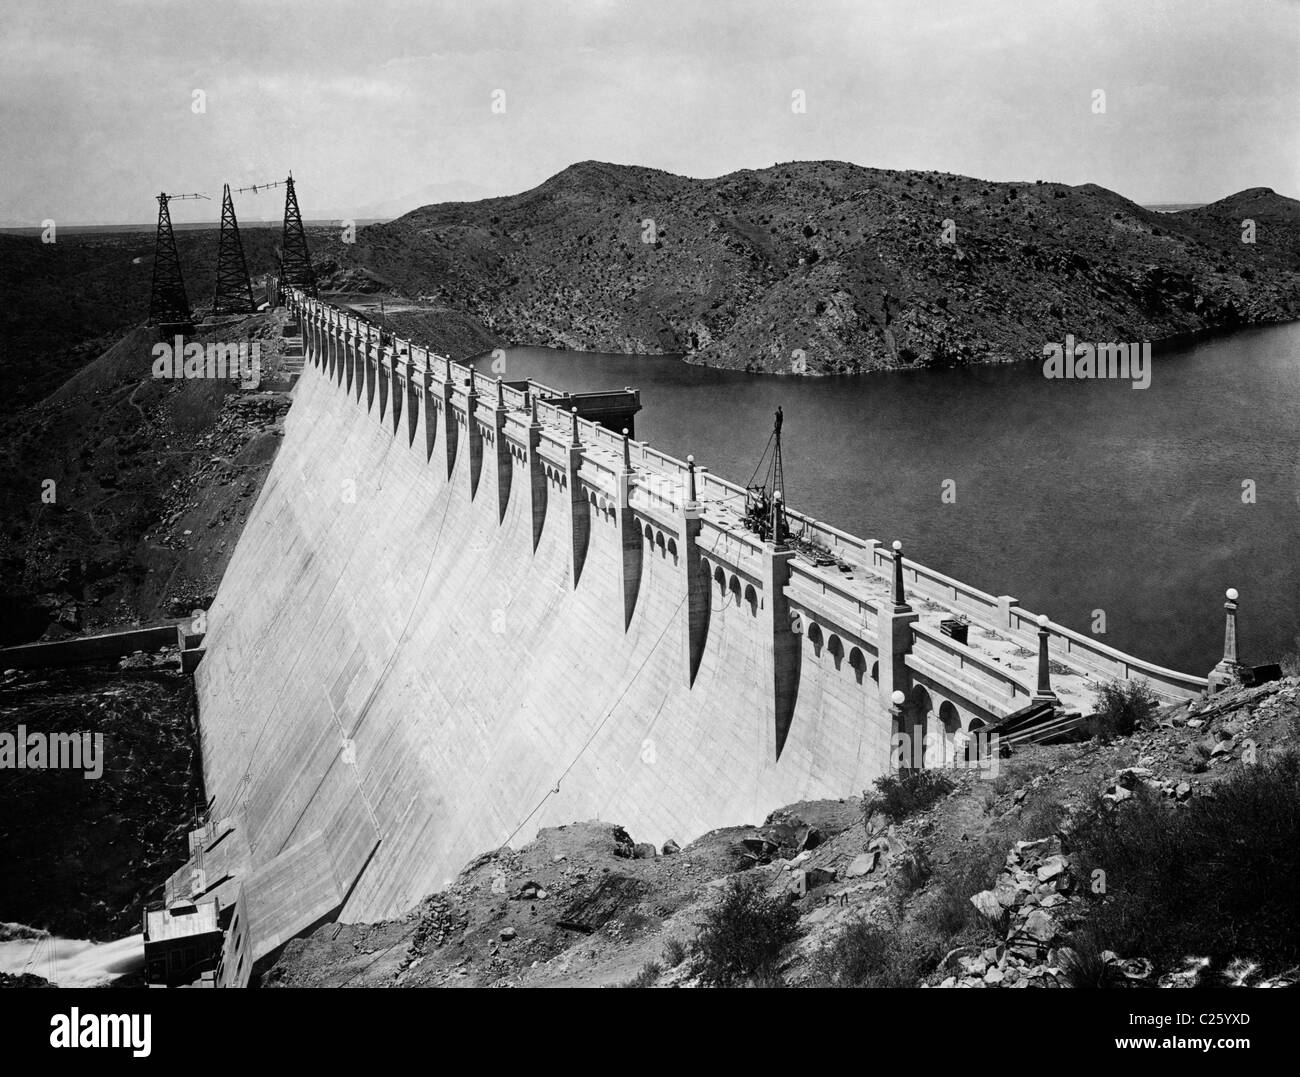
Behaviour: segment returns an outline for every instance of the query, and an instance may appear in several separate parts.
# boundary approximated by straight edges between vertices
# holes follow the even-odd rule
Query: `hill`
[[[315,255],[327,283],[337,291],[378,291],[426,304],[428,343],[457,353],[505,343],[631,353],[681,353],[689,362],[787,374],[802,364],[810,374],[1041,358],[1043,344],[1072,333],[1082,341],[1139,341],[1213,328],[1300,318],[1300,203],[1260,187],[1211,204],[1174,213],[1153,212],[1095,184],[997,183],[943,173],[886,171],[837,162],[796,162],[699,181],[643,167],[583,161],[519,196],[426,206],[397,220],[360,229],[353,245],[324,234]],[[1242,242],[1245,218],[1256,222],[1255,243]]]

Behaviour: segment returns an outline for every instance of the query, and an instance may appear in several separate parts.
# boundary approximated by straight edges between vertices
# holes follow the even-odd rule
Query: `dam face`
[[[571,499],[567,461],[544,462],[536,489],[525,443],[502,455],[484,441],[478,466],[460,413],[456,454],[447,473],[445,410],[422,409],[412,438],[403,414],[397,423],[309,361],[297,389],[282,445],[209,614],[206,655],[196,671],[205,775],[213,819],[239,819],[256,869],[317,833],[333,835],[347,921],[400,915],[486,849],[531,839],[538,828],[592,817],[617,821],[641,841],[688,840],[719,825],[761,820],[772,808],[800,799],[855,794],[886,766],[890,725],[873,683],[859,684],[847,662],[837,676],[806,666],[778,759],[773,715],[771,618],[743,593],[721,592],[699,563],[694,588],[684,566],[682,532],[618,502],[617,481]],[[688,592],[694,592],[696,655],[688,662]],[[618,478],[596,467],[593,482]]]
[[[893,731],[950,735],[1020,712],[1042,698],[1000,659],[1034,638],[1072,671],[1053,685],[1069,705],[1094,675],[1141,676],[1169,698],[1194,694],[1207,682],[1138,662],[1034,618],[1010,597],[988,595],[793,512],[789,515],[830,559],[767,545],[738,524],[745,491],[561,409],[553,392],[484,382],[472,372],[295,293],[308,353],[281,446],[212,606],[196,679],[209,823],[191,837],[192,862],[167,883],[168,902],[214,897],[230,914],[218,980],[246,984],[257,960],[321,920],[369,921],[401,915],[485,850],[531,840],[539,828],[597,817],[624,825],[639,841],[691,840],[714,827],[761,821],[772,809],[798,800],[856,795],[889,767]],[[933,610],[964,610],[988,641],[956,643],[937,632],[938,613],[913,610],[904,588]]]

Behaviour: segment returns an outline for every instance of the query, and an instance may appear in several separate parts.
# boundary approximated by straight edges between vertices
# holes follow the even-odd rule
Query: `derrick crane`
[[[212,311],[214,315],[233,313],[251,313],[256,309],[229,185],[223,185],[223,197],[216,276]]]
[[[784,507],[785,483],[781,440],[783,417],[782,409],[778,406],[775,414],[774,427],[767,446],[746,489],[744,524],[764,541],[774,541],[777,546],[783,546],[790,537]],[[755,482],[766,462],[767,468],[762,482]]]
[[[199,193],[172,195],[161,192],[156,196],[159,206],[148,325],[178,325],[191,323],[193,319],[186,292],[169,211],[169,202],[173,200],[208,199],[206,195]]]
[[[312,297],[317,294],[317,285],[310,257],[304,228],[296,196],[292,174],[285,179],[239,188],[237,193],[248,191],[256,192],[282,186],[286,187],[286,195],[282,239],[279,254],[279,276],[281,286],[296,286]]]

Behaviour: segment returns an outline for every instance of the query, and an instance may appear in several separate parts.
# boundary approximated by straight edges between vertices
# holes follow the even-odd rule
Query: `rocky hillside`
[[[797,162],[700,181],[645,168],[584,161],[518,196],[427,206],[394,221],[361,229],[353,246],[330,237],[315,248],[326,283],[340,292],[378,292],[424,304],[427,342],[458,354],[506,343],[632,353],[682,353],[691,362],[758,371],[826,373],[1041,358],[1043,344],[1071,334],[1085,341],[1141,341],[1214,327],[1300,318],[1300,203],[1259,187],[1202,207],[1166,214],[1149,211],[1104,188],[1041,182],[997,183],[943,173],[885,171],[836,162]],[[1243,220],[1255,221],[1255,243],[1243,243]]]
[[[1134,733],[1111,740],[1029,748],[1001,760],[997,773],[952,772],[952,786],[923,809],[864,811],[862,800],[795,804],[756,825],[713,831],[684,847],[640,845],[614,823],[591,822],[544,830],[528,846],[486,852],[400,921],[370,925],[331,924],[289,944],[263,982],[267,986],[695,986],[707,981],[709,947],[701,936],[738,892],[747,894],[752,926],[785,924],[786,938],[761,982],[800,986],[1061,988],[1066,986],[1167,987],[1295,983],[1300,976],[1300,938],[1293,915],[1299,901],[1300,679],[1292,678],[1158,711]]]
[[[287,391],[242,390],[234,381],[153,379],[151,353],[157,330],[134,329],[45,398],[0,421],[0,644],[6,645],[189,613],[208,605],[275,454],[290,401]],[[203,327],[191,340],[258,344],[265,377],[273,379],[282,359],[284,311],[249,317],[225,326]]]

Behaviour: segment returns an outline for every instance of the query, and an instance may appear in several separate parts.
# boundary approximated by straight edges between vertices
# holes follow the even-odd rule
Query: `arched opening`
[[[723,569],[719,566],[714,570],[713,577],[718,587],[720,597],[725,598],[726,592],[726,575]]]
[[[940,704],[937,714],[941,752],[940,765],[947,766],[955,764],[961,751],[962,729],[960,713],[951,701],[945,700]]]
[[[666,549],[664,536],[662,532],[657,532],[655,538],[655,544],[661,557],[665,556]]]
[[[735,605],[739,607],[742,600],[742,595],[740,582],[737,576],[732,575],[729,582],[729,590]]]
[[[849,661],[850,666],[854,673],[855,680],[858,685],[862,684],[866,670],[866,662],[865,657],[860,648],[855,646],[850,650]]]
[[[959,712],[953,703],[945,700],[940,706],[938,713],[938,718],[946,734],[951,735],[956,733],[961,727],[961,721]]]
[[[837,635],[832,634],[829,639],[827,645],[827,651],[831,655],[836,671],[841,668],[844,656],[844,647],[842,642]]]
[[[879,660],[872,662],[870,673],[872,680],[877,683],[879,682]]]
[[[824,645],[824,639],[822,631],[819,625],[813,622],[808,625],[807,636],[809,641],[813,648],[815,656],[820,657],[822,649]]]
[[[756,615],[758,603],[756,591],[752,585],[746,585],[744,592],[744,599],[749,608],[752,615]]]
[[[678,553],[675,540],[669,538],[667,545],[667,551],[669,555],[671,555],[674,564],[677,564],[678,557]],[[707,568],[706,570],[706,580],[707,578]]]

